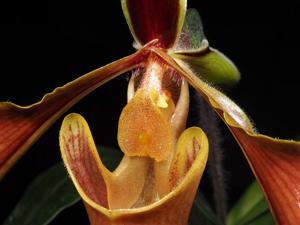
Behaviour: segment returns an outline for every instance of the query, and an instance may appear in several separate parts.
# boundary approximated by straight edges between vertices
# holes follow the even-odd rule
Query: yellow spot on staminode
[[[141,132],[138,136],[138,137],[140,144],[145,145],[146,145],[150,142],[150,138],[148,134],[145,132]]]

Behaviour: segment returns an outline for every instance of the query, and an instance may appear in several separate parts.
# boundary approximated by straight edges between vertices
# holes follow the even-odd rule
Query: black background
[[[131,46],[132,38],[122,13],[119,0],[99,1],[86,0],[78,3],[73,1],[42,1],[38,2],[28,1],[19,2],[13,1],[0,3],[0,101],[8,100],[23,105],[29,104],[38,100],[46,93],[85,73],[134,52]],[[228,92],[228,95],[244,109],[252,119],[260,132],[274,137],[293,138],[300,133],[299,82],[299,56],[300,44],[299,17],[300,3],[295,0],[278,1],[260,0],[247,1],[189,0],[189,6],[198,9],[202,17],[206,35],[212,46],[219,49],[231,58],[241,71],[242,79],[238,85]],[[0,183],[0,197],[1,201],[0,222],[4,220],[20,197],[28,184],[42,171],[60,160],[58,144],[58,133],[62,118],[39,140]],[[96,142],[102,145],[116,145],[116,137],[118,117],[126,101],[126,90],[127,80],[125,76],[121,76],[100,88],[84,99],[69,111],[81,113],[88,120]],[[224,153],[230,204],[234,202],[238,196],[251,181],[252,176],[241,152],[228,133],[224,133],[225,148]],[[88,224],[82,204],[78,204],[63,212],[51,225],[74,221],[78,224]]]

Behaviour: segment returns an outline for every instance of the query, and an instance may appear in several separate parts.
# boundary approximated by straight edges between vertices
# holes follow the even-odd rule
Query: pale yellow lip
[[[83,118],[77,114],[71,114],[64,119],[60,134],[60,143],[62,156],[68,171],[80,195],[90,210],[96,210],[96,214],[91,213],[89,214],[110,221],[126,221],[129,217],[133,220],[143,217],[145,222],[139,224],[157,224],[146,221],[156,219],[158,224],[164,224],[165,218],[170,218],[171,213],[175,220],[173,224],[184,225],[188,218],[190,208],[202,174],[206,164],[208,152],[208,144],[207,137],[200,128],[188,128],[180,137],[177,145],[178,153],[174,158],[175,163],[173,163],[174,170],[172,176],[177,173],[179,178],[178,183],[169,193],[159,200],[143,207],[133,208],[109,209],[109,204],[102,199],[96,198],[91,194],[98,190],[100,194],[106,190],[107,196],[115,194],[109,191],[114,181],[115,175],[106,170],[98,155],[90,132],[87,124]],[[136,162],[128,160],[127,163],[129,167],[129,174],[137,184],[129,183],[123,180],[123,183],[116,183],[123,186],[123,188],[131,190],[133,186],[140,186],[137,182],[143,182],[143,179],[136,179],[138,174],[145,166],[142,157]],[[95,176],[95,172],[101,174],[105,182],[96,186],[97,190],[93,190],[92,184],[87,179],[82,177],[82,173],[88,176]],[[194,146],[193,141],[198,143],[197,147],[197,154],[193,156],[185,150]],[[194,157],[192,165],[185,174],[184,170],[186,167],[185,162],[192,157]],[[174,216],[174,210],[177,210],[177,216]],[[93,174],[88,172],[93,167]],[[77,164],[80,160],[86,163]],[[89,152],[89,157],[83,152]],[[178,213],[179,211],[183,213],[179,217]],[[79,164],[83,167],[76,168]],[[130,163],[134,164],[130,169]],[[83,178],[85,183],[81,182]],[[128,200],[131,201],[129,195]],[[134,168],[135,166],[139,171]]]

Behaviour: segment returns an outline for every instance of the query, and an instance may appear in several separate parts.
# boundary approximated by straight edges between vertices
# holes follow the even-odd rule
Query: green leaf
[[[14,209],[10,216],[6,220],[3,225],[45,225],[52,221],[60,212],[79,201],[80,199],[79,195],[77,192],[62,163],[58,163],[37,177],[25,192],[23,196]],[[113,170],[118,164],[122,156],[121,152],[112,148],[106,147],[99,147],[100,151],[101,159],[108,169]]]
[[[265,211],[267,212],[263,213],[256,217],[251,220],[250,220],[246,223],[244,224],[247,225],[275,225],[275,223],[271,214],[269,211]]]
[[[221,221],[218,219],[216,215],[210,207],[209,203],[208,202],[205,198],[202,193],[198,191],[192,208],[189,220],[189,225],[200,225],[198,224],[205,225],[222,225]]]
[[[270,212],[268,208],[268,205],[260,188],[257,182],[253,182],[243,195],[238,201],[235,205],[230,211],[227,217],[227,225],[271,225],[275,224],[273,220]]]
[[[46,171],[36,178],[30,186],[25,192],[22,198],[16,206],[12,213],[7,219],[3,225],[41,225],[48,224],[52,220],[64,209],[74,204],[79,200],[79,196],[67,174],[67,173],[61,162]]]

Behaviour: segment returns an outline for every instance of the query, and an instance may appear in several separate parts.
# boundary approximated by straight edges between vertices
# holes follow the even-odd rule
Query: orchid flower
[[[106,82],[127,71],[134,71],[128,86],[128,102],[120,116],[118,132],[118,141],[124,157],[117,169],[112,172],[106,169],[97,153],[87,122],[78,114],[69,114],[63,122],[60,134],[60,145],[64,162],[73,181],[84,202],[92,225],[119,224],[171,224],[186,225],[193,199],[207,160],[208,148],[208,141],[204,132],[199,128],[194,127],[185,129],[185,125],[189,104],[188,84],[194,87],[226,124],[241,148],[263,190],[275,219],[278,224],[293,225],[300,223],[300,142],[276,139],[258,133],[245,113],[232,101],[218,90],[210,85],[207,81],[231,84],[239,80],[239,72],[231,61],[216,49],[211,48],[203,33],[201,24],[193,25],[198,22],[196,11],[186,11],[186,0],[121,0],[123,11],[134,40],[135,53],[93,71],[49,93],[39,102],[29,106],[23,107],[7,102],[0,103],[0,179],[4,175],[40,136],[65,112],[82,98]]]

